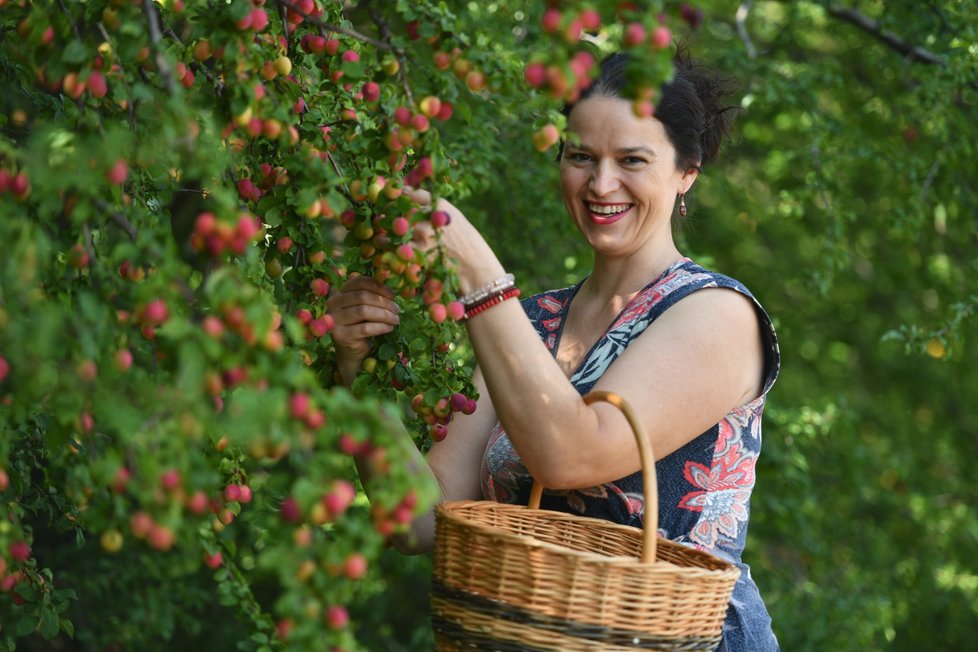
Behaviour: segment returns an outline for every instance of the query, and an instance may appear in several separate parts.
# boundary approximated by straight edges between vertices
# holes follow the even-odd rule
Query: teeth
[[[606,215],[612,215],[627,210],[632,204],[602,205],[587,203],[587,206],[590,211],[597,214]]]

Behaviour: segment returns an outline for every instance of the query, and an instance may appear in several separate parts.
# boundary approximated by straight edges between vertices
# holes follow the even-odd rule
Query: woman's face
[[[569,137],[560,162],[562,192],[565,205],[578,228],[598,254],[610,256],[629,256],[649,242],[661,238],[671,239],[670,219],[677,195],[687,190],[697,175],[695,170],[684,171],[676,168],[676,153],[666,134],[663,124],[655,118],[638,118],[633,114],[631,102],[617,98],[593,96],[578,103],[571,111],[568,122]]]

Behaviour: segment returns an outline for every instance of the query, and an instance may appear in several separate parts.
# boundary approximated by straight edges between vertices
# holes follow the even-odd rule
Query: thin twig
[[[746,21],[752,6],[752,0],[744,0],[740,5],[737,10],[735,18],[738,33],[745,47],[748,57],[752,59],[756,58],[757,54],[757,50],[753,44],[746,27]]]
[[[128,219],[122,214],[112,210],[110,206],[105,201],[98,199],[94,199],[95,203],[98,209],[103,212],[108,214],[112,219],[115,224],[121,228],[127,234],[131,241],[135,242],[138,236],[138,232]]]
[[[931,168],[923,185],[920,196],[920,201],[923,205],[925,201],[940,165],[940,161],[936,159],[931,167]]]
[[[398,75],[402,85],[408,103],[412,106],[414,105],[413,93],[408,82],[407,67],[407,61],[403,54],[395,50],[392,50],[398,63]],[[375,5],[371,4],[369,8],[369,13],[379,32],[382,40],[389,43],[391,40],[391,31],[388,23],[377,10]]]
[[[287,8],[279,2],[278,9],[279,7],[279,14],[283,27],[283,32],[286,42],[286,55],[290,57],[292,56],[291,51],[292,50],[291,41],[289,37],[289,25],[287,17]]]
[[[124,81],[127,91],[127,104],[129,115],[130,128],[135,131],[136,125],[136,111],[137,101],[133,101],[131,90],[126,82]],[[97,27],[104,40],[112,46],[113,42],[102,22],[97,22]],[[122,72],[122,79],[126,80],[128,77],[122,63],[118,62],[117,64]]]
[[[171,95],[175,93],[176,89],[175,83],[169,67],[168,63],[159,46],[162,36],[158,14],[153,0],[143,0],[143,11],[146,18],[150,35],[151,45],[158,70],[163,78],[166,87]]]
[[[392,45],[365,35],[355,30],[324,22],[318,18],[310,16],[297,7],[294,3],[287,0],[276,0],[279,4],[284,6],[320,28],[321,33],[325,36],[325,32],[337,32],[351,37],[355,39],[371,45],[385,51],[392,51],[402,55],[402,51]]]
[[[76,36],[80,41],[84,40],[81,32],[76,21],[72,20],[72,18],[67,8],[62,0],[58,0],[58,4],[62,11],[64,13],[72,27],[73,30]]]
[[[827,10],[831,15],[851,23],[870,34],[889,47],[910,59],[934,65],[946,65],[944,59],[921,47],[914,45],[894,34],[884,29],[881,24],[855,9],[830,6]]]

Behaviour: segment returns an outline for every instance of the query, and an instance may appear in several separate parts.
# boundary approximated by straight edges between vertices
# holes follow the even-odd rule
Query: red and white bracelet
[[[519,297],[521,293],[520,289],[515,287],[511,287],[505,290],[493,293],[473,304],[465,305],[465,311],[462,320],[466,320],[508,299],[512,298]]]

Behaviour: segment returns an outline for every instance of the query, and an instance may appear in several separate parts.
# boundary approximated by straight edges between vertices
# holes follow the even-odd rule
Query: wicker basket
[[[437,650],[538,651],[715,650],[721,639],[721,628],[739,571],[735,566],[710,554],[657,537],[657,496],[652,448],[635,415],[621,397],[608,392],[593,392],[585,397],[585,402],[606,401],[623,410],[639,442],[646,504],[645,531],[599,519],[538,509],[543,487],[535,482],[528,507],[485,501],[454,501],[437,506],[431,605]]]

